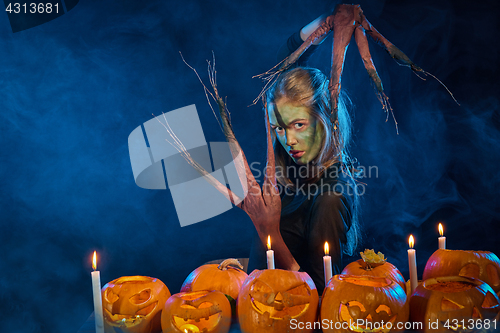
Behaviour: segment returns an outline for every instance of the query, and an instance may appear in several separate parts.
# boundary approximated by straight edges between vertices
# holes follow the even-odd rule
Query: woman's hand
[[[266,179],[261,190],[260,185],[253,179],[248,179],[248,192],[246,196],[238,206],[240,208],[248,214],[259,234],[268,235],[279,233],[279,226],[281,211],[281,200],[275,185],[272,184]]]
[[[254,225],[263,244],[266,244],[268,235],[271,237],[272,242],[278,267],[290,270],[297,270],[300,268],[282,238],[280,231],[281,200],[277,186],[275,170],[275,159],[267,108],[265,117],[266,121],[267,143],[267,163],[264,181],[262,187],[258,184],[253,175],[243,152],[233,132],[225,105],[222,99],[218,97],[218,102],[220,114],[222,120],[225,136],[229,143],[240,181],[244,189],[247,188],[247,195],[236,205],[247,213]]]
[[[266,112],[267,145],[268,151],[265,178],[262,188],[256,181],[252,173],[245,156],[234,134],[229,118],[229,113],[223,100],[218,93],[215,77],[215,68],[209,62],[209,79],[213,89],[213,93],[204,85],[205,92],[214,98],[219,108],[219,112],[222,122],[224,134],[228,142],[239,179],[246,194],[244,198],[240,198],[223,184],[216,179],[190,156],[182,145],[178,147],[184,157],[201,175],[230,201],[246,212],[251,219],[264,245],[267,241],[267,236],[271,237],[277,265],[281,268],[291,270],[299,270],[299,266],[281,237],[280,231],[281,199],[276,185],[275,164],[274,152],[271,137],[271,130],[267,113],[267,105]]]

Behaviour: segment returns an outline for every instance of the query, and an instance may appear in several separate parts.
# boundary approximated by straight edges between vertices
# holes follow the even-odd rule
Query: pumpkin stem
[[[384,254],[379,251],[378,253],[375,253],[373,249],[365,249],[365,251],[360,253],[362,260],[364,263],[364,268],[367,270],[371,270],[375,267],[379,266],[385,263],[386,261]]]
[[[243,269],[243,267],[239,261],[237,259],[233,258],[230,258],[223,261],[223,262],[219,264],[218,269],[223,270],[227,270],[228,266],[231,265],[235,266],[241,269]]]

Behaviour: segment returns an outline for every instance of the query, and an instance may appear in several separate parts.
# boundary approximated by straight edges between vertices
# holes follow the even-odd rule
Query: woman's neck
[[[312,163],[309,163],[305,165],[298,165],[294,163],[287,166],[286,174],[287,178],[291,180],[293,184],[301,184],[316,180],[320,178],[325,173],[326,169],[325,167],[320,165],[316,165]]]

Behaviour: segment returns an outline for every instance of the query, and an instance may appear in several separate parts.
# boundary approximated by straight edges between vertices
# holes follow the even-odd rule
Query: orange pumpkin
[[[388,262],[383,258],[383,254],[379,253],[382,258],[377,262],[368,259],[361,253],[363,258],[349,264],[345,267],[341,274],[346,275],[357,275],[364,276],[364,275],[376,277],[386,277],[400,285],[406,292],[406,284],[403,276],[399,270],[395,266]],[[369,251],[373,252],[373,250],[365,250],[365,255]]]
[[[170,296],[170,292],[163,282],[158,279],[144,276],[126,276],[114,280],[108,283],[102,288],[102,292],[104,323],[106,332],[135,333],[157,333],[161,332],[161,311],[165,303]]]
[[[270,269],[266,270],[254,270],[245,281],[240,291],[237,303],[238,317],[241,331],[245,333],[269,333],[292,332],[310,332],[314,329],[307,327],[316,320],[319,297],[314,283],[307,273],[303,272],[288,271],[279,269]]]
[[[220,265],[212,264],[208,264],[198,267],[188,275],[181,288],[181,292],[185,292],[203,290],[217,290],[229,296],[236,301],[241,286],[248,275],[241,269],[229,266],[230,265],[237,265],[241,268],[243,268],[237,259],[228,259],[223,261]]]
[[[477,278],[489,284],[494,291],[499,295],[500,293],[500,260],[494,253],[486,251],[474,251],[452,250],[439,249],[432,254],[427,263],[423,273],[423,280],[445,276],[460,276]]]
[[[429,278],[416,288],[410,299],[410,308],[411,320],[416,323],[423,323],[421,331],[428,333],[454,331],[464,331],[471,332],[477,330],[483,332],[482,329],[494,329],[494,323],[490,321],[496,317],[497,321],[500,308],[499,299],[489,285],[480,280],[472,278],[456,276]]]
[[[329,282],[323,294],[320,314],[323,332],[404,332],[404,325],[409,316],[406,294],[399,284],[387,278],[367,276],[341,275],[335,275]]]
[[[161,326],[164,333],[228,333],[231,322],[231,308],[228,300],[224,294],[218,291],[195,291],[193,292],[182,292],[171,296],[165,304],[161,316]]]

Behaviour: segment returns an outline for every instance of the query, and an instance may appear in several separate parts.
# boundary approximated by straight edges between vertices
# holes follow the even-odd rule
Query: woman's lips
[[[305,154],[305,151],[291,150],[289,152],[292,157],[296,159],[299,158]]]

